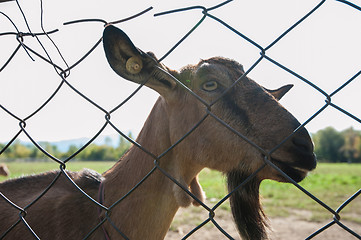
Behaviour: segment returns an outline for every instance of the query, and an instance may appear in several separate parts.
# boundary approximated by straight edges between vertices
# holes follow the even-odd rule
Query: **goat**
[[[104,192],[102,204],[109,207],[123,197],[149,173],[153,171],[134,191],[113,207],[103,227],[110,239],[119,239],[118,229],[129,239],[164,239],[178,207],[184,207],[204,201],[204,195],[198,180],[198,173],[205,167],[220,171],[227,176],[230,192],[256,170],[262,168],[250,182],[232,194],[230,198],[232,210],[238,230],[243,239],[267,239],[266,224],[259,200],[259,184],[264,179],[271,179],[284,182],[288,180],[274,168],[264,162],[265,153],[254,147],[232,131],[224,127],[222,121],[254,143],[265,151],[270,151],[298,128],[301,124],[277,101],[292,87],[288,85],[275,90],[267,90],[246,76],[240,82],[234,82],[245,73],[242,66],[234,60],[218,57],[202,60],[196,65],[189,65],[178,71],[172,70],[160,63],[151,52],[146,53],[137,48],[123,31],[109,24],[105,29],[103,35],[103,44],[106,57],[112,69],[122,77],[135,83],[144,85],[158,92],[160,95],[136,140],[138,144],[150,154],[133,145],[112,168],[101,175],[89,170],[78,172],[68,172],[69,176],[87,193],[96,200],[100,184]],[[98,206],[85,198],[61,173],[59,178],[51,189],[27,210],[26,221],[41,239],[81,239],[99,223]],[[296,182],[301,181],[316,165],[312,142],[307,131],[303,127],[271,154],[270,160]],[[23,207],[33,201],[60,172],[49,172],[43,174],[6,181],[0,184],[0,191],[17,205]],[[0,235],[10,228],[19,217],[18,210],[9,206],[4,200],[0,199]],[[10,239],[28,239],[30,234],[23,224],[19,224],[5,235]],[[89,239],[100,239],[105,238],[100,227],[90,234]],[[163,171],[168,173],[182,186],[194,194],[193,198],[166,176]],[[154,156],[157,156],[157,167],[154,171]],[[187,137],[179,141],[187,133]]]
[[[10,174],[10,172],[7,166],[5,165],[7,164],[0,164],[0,176],[9,176]]]

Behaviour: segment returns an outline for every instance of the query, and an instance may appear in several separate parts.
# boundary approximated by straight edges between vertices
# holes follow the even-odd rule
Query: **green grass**
[[[300,185],[313,195],[335,210],[345,201],[361,188],[361,164],[334,164],[320,163],[315,171],[312,172]],[[323,207],[310,198],[293,184],[281,183],[269,180],[264,180],[261,185],[260,190],[263,205],[268,216],[279,217],[286,217],[295,214],[298,218],[311,221],[320,221],[328,219],[332,219],[333,215]],[[214,198],[219,199],[227,193],[223,176],[219,173],[209,170],[201,172],[200,181],[207,194],[210,199]],[[343,219],[361,223],[361,195],[341,211],[341,218]],[[227,204],[222,207],[227,210]]]
[[[301,184],[301,186],[335,210],[353,194],[361,188],[361,164],[332,164],[320,163],[315,171],[312,172]],[[310,221],[320,221],[328,219],[332,219],[332,214],[325,209],[292,184],[280,183],[274,181],[266,180],[261,185],[261,189],[262,201],[267,215],[284,217],[285,216],[296,215],[298,218]],[[207,195],[208,199],[213,205],[227,194],[225,179],[221,173],[207,169],[200,173],[200,182]],[[9,162],[7,164],[11,172],[11,178],[37,173],[59,168],[58,164],[50,162]],[[361,223],[361,196],[359,196],[341,211],[341,218],[343,219]],[[115,162],[85,162],[79,161],[67,163],[67,169],[74,171],[78,171],[83,168],[88,168],[93,169],[101,173],[110,168]],[[229,211],[229,205],[227,201],[220,207]],[[0,177],[0,181],[6,180],[6,177]]]
[[[59,170],[59,164],[52,162],[8,162],[7,165],[11,173],[9,177],[11,178],[22,177],[20,176],[35,174],[51,170]],[[73,171],[78,171],[84,168],[89,168],[97,171],[101,173],[110,168],[115,162],[83,161],[76,161],[74,162],[70,162],[66,165],[66,169]],[[6,180],[7,178],[0,176],[0,181]]]

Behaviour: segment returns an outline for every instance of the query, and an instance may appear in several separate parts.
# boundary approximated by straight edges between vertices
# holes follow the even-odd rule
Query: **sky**
[[[104,2],[92,0],[63,1],[43,0],[43,24],[46,31],[60,30],[50,36],[59,49],[68,65],[72,65],[82,57],[102,36],[103,24],[98,22],[88,22],[63,26],[64,22],[81,19],[103,19],[109,22],[129,17],[152,6],[152,10],[137,18],[116,25],[128,34],[136,46],[145,51],[152,51],[160,58],[203,17],[202,10],[197,9],[155,17],[155,13],[192,6],[212,7],[222,2],[213,0],[206,1],[198,0],[148,1],[142,0],[122,1],[108,0]],[[266,55],[308,80],[328,94],[330,94],[361,70],[361,11],[336,1],[328,0],[308,18],[279,41],[266,51]],[[312,0],[235,0],[210,12],[264,48],[268,46],[291,26],[322,1]],[[55,141],[94,136],[105,123],[105,113],[85,100],[65,84],[53,99],[40,111],[26,121],[26,131],[37,141]],[[62,81],[53,67],[30,53],[35,61],[30,58],[24,50],[20,49],[13,59],[0,74],[0,104],[21,119],[28,117],[51,96]],[[199,60],[215,56],[222,56],[234,59],[243,64],[246,71],[260,58],[260,50],[213,19],[207,17],[191,35],[162,62],[170,68],[179,69],[188,64],[196,64]],[[117,76],[108,65],[101,44],[82,62],[71,71],[67,81],[86,96],[109,112],[131,94],[138,86]],[[291,83],[295,86],[280,102],[303,124],[325,104],[326,97],[313,87],[264,58],[248,76],[270,90]],[[111,121],[122,131],[137,134],[141,128],[158,96],[155,92],[144,87],[130,101],[111,115]],[[305,126],[312,133],[329,126],[342,130],[351,127],[361,130],[361,124],[330,106]],[[358,77],[330,99],[333,103],[361,119],[360,101],[361,76]],[[19,0],[32,32],[41,32],[41,23],[40,0]],[[8,142],[19,130],[19,122],[0,108],[0,142]],[[0,11],[10,17],[21,32],[28,32],[16,2],[0,3]],[[0,36],[0,68],[5,63],[18,45],[14,35]],[[44,45],[53,61],[63,68],[67,68],[55,48],[45,36],[40,36],[40,41]],[[14,32],[15,28],[5,16],[0,13],[0,32]],[[35,37],[25,37],[24,43],[43,55],[45,55]],[[115,130],[108,126],[101,135],[117,134]],[[353,3],[361,7],[361,1],[352,0]],[[23,140],[28,139],[23,132],[19,138]]]

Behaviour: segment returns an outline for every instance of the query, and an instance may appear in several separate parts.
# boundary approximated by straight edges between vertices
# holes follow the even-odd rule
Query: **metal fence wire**
[[[130,138],[112,122],[111,117],[118,110],[130,99],[135,95],[142,86],[137,89],[125,100],[113,109],[107,110],[88,97],[67,80],[69,73],[87,58],[102,43],[101,32],[99,32],[99,39],[90,50],[70,67],[52,38],[52,34],[59,30],[53,30],[49,31],[42,28],[42,32],[38,33],[32,32],[27,21],[27,17],[22,10],[21,5],[17,1],[10,4],[19,9],[27,26],[27,30],[23,31],[18,28],[18,23],[14,22],[5,12],[0,11],[0,16],[10,22],[14,28],[14,32],[0,32],[0,37],[12,35],[17,45],[11,54],[4,63],[0,63],[0,75],[21,51],[25,51],[27,57],[41,61],[53,67],[60,81],[58,87],[42,105],[25,118],[21,118],[13,111],[9,109],[0,102],[0,110],[7,114],[11,118],[18,122],[19,126],[17,133],[8,142],[4,148],[0,149],[0,155],[16,141],[20,134],[25,134],[32,144],[42,152],[50,159],[58,164],[61,170],[49,186],[43,189],[42,193],[26,206],[18,206],[16,202],[4,194],[0,193],[2,199],[8,203],[8,207],[16,209],[19,213],[19,219],[12,223],[10,228],[5,232],[0,232],[0,239],[5,238],[18,225],[23,224],[36,239],[40,239],[27,220],[28,210],[51,189],[61,175],[65,176],[87,199],[100,207],[106,212],[106,216],[84,239],[91,237],[93,232],[102,226],[108,220],[119,234],[119,238],[127,239],[126,235],[114,225],[109,217],[113,208],[122,202],[125,197],[131,194],[157,170],[171,180],[194,198],[195,196],[178,182],[175,177],[159,166],[159,160],[197,128],[200,123],[191,130],[173,146],[158,157]],[[93,142],[103,131],[109,125],[122,136],[151,156],[154,161],[154,168],[122,198],[115,202],[110,206],[105,206],[97,199],[93,199],[74,182],[65,170],[68,163]],[[47,152],[33,136],[27,131],[27,123],[40,113],[59,93],[66,85],[90,105],[104,113],[105,119],[104,124],[96,134],[84,145],[64,160],[59,159]],[[218,22],[224,27],[259,50],[260,56],[249,69],[245,72],[244,77],[248,74],[262,61],[267,61],[296,77],[300,81],[308,85],[323,95],[325,100],[324,105],[301,125],[305,126],[327,108],[333,108],[361,124],[361,119],[332,102],[334,96],[353,81],[359,80],[360,71],[356,73],[330,94],[311,81],[267,55],[268,51],[272,48],[283,38],[301,25],[303,21],[322,8],[326,1],[320,1],[305,15],[280,35],[268,46],[264,47],[216,16],[212,14],[213,10],[225,7],[233,0],[229,0],[212,7],[197,6],[187,7],[154,14],[155,17],[166,17],[172,14],[182,14],[191,10],[201,15],[200,20],[173,46],[169,50],[159,61],[166,58],[202,25],[205,19],[210,19]],[[264,163],[272,166],[304,193],[304,197],[312,199],[315,205],[319,205],[331,213],[333,217],[330,222],[305,238],[311,239],[318,235],[320,236],[332,226],[337,225],[344,230],[345,236],[350,234],[361,240],[360,229],[353,229],[342,222],[342,210],[360,195],[361,189],[354,193],[336,209],[332,208],[295,182],[269,161],[266,157]],[[227,239],[234,239],[217,222],[214,217],[216,215],[215,210],[236,191],[247,183],[248,179],[227,195],[211,208],[202,202],[200,206],[209,212],[209,217],[184,236],[185,240],[207,223],[212,222]],[[101,19],[83,19],[64,23],[65,26],[87,22],[94,22],[94,24],[119,24],[126,21],[132,21],[140,15],[149,14],[154,10],[150,7],[143,11],[118,21],[109,21]],[[58,54],[67,67],[63,68],[53,60],[42,42],[44,36],[52,41],[53,45],[58,49]],[[207,115],[214,118],[226,128],[234,132],[246,141],[253,143],[214,115],[210,109]],[[336,0],[342,7],[346,6],[361,14],[361,7],[345,0]],[[35,50],[27,44],[27,38],[35,38],[42,50]],[[360,23],[354,23],[356,31],[360,29]],[[257,171],[248,178],[250,179],[255,176]],[[0,49],[10,48],[2,45]],[[40,13],[43,14],[42,4]],[[274,148],[279,148],[282,143]],[[1,3],[8,0],[0,0]],[[14,79],[18,75],[14,73]]]

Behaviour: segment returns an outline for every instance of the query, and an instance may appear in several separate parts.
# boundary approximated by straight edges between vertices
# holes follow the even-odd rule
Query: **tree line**
[[[340,162],[361,163],[361,131],[354,130],[352,127],[342,131],[337,131],[332,127],[327,127],[311,135],[315,145],[315,152],[319,161],[326,162]],[[114,161],[119,160],[122,155],[130,148],[131,144],[121,136],[118,146],[113,146],[109,144],[105,144],[101,145],[91,144],[73,158],[78,160],[97,161]],[[22,159],[31,161],[40,160],[50,160],[45,154],[32,144],[24,144],[19,141],[16,141],[0,155],[0,160],[4,160],[8,161]],[[78,151],[79,147],[74,145],[70,146],[67,151],[63,152],[59,150],[56,146],[48,142],[44,142],[40,144],[45,151],[59,159],[65,159]],[[5,146],[4,144],[0,144],[0,152]]]
[[[95,144],[91,144],[84,149],[72,159],[78,160],[95,161],[114,161],[119,160],[122,155],[131,147],[131,143],[120,136],[119,144],[117,146],[113,146],[109,144],[105,144],[99,145]],[[15,141],[11,146],[6,149],[0,156],[0,160],[11,161],[17,160],[38,161],[45,161],[50,160],[48,156],[32,144],[24,144],[19,141]],[[49,142],[41,142],[39,145],[48,153],[53,156],[59,159],[64,160],[71,156],[78,151],[80,147],[75,145],[69,146],[68,150],[64,152],[59,150],[57,146],[52,144]],[[0,143],[0,151],[6,146]],[[128,135],[132,138],[131,134]]]
[[[321,130],[311,136],[313,140],[315,145],[315,152],[319,161],[330,162],[338,162],[361,163],[361,131],[356,130],[351,127],[345,130],[340,132],[332,127],[328,127]]]

